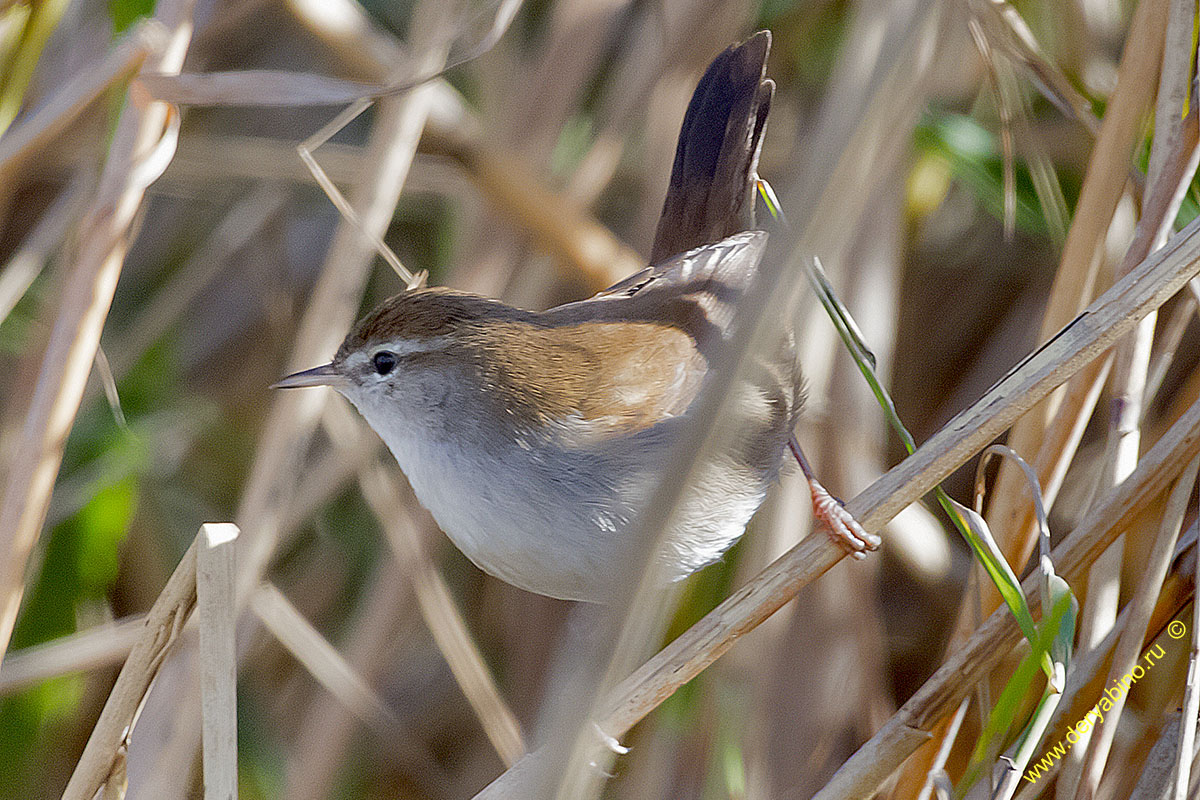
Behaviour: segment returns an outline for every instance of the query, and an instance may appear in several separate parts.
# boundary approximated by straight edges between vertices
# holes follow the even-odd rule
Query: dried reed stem
[[[10,180],[13,173],[36,152],[69,126],[88,105],[106,91],[135,73],[148,58],[158,59],[168,43],[168,32],[163,26],[164,17],[160,14],[159,19],[146,21],[131,29],[99,64],[80,71],[71,81],[36,110],[13,125],[0,140],[0,182]],[[155,59],[155,69],[170,67]]]
[[[1154,604],[1174,554],[1175,546],[1200,465],[1200,461],[1193,459],[1172,486],[1155,541],[1144,572],[1133,597],[1129,602],[1130,618],[1117,643],[1106,684],[1130,672],[1138,661]],[[1095,796],[1124,706],[1126,695],[1122,693],[1105,714],[1102,723],[1095,727],[1082,764],[1081,777],[1076,794],[1077,800],[1088,800]]]
[[[1139,4],[1132,22],[1120,68],[1117,86],[1110,97],[1092,154],[1044,315],[1040,335],[1043,342],[1069,322],[1087,302],[1094,292],[1105,234],[1127,181],[1130,156],[1141,130],[1141,122],[1150,105],[1158,72],[1166,18],[1166,0],[1149,0]],[[993,499],[986,516],[1010,563],[1019,564],[1029,557],[1034,541],[1029,495],[1022,490],[1024,480],[1012,464],[1002,463],[991,495]],[[1022,455],[1037,453],[1047,425],[1047,415],[1058,410],[1050,407],[1036,414],[1028,414],[1014,425],[1007,443]],[[999,604],[999,595],[989,585],[985,588],[984,609],[989,612]],[[1059,404],[1060,413],[1074,418],[1079,412]],[[1039,472],[1039,480],[1045,483],[1050,476]]]
[[[126,326],[117,341],[107,340],[105,349],[113,355],[113,371],[118,380],[125,376],[150,347],[164,335],[193,305],[201,294],[229,264],[231,256],[252,241],[266,224],[283,209],[289,196],[279,185],[267,184],[258,186],[239,199],[207,238],[139,311],[136,319]]]
[[[1077,120],[1094,136],[1102,125],[1092,109],[1088,98],[1078,91],[1063,71],[1045,57],[1020,13],[1008,2],[983,1],[973,0],[969,4],[973,17],[978,20],[990,43],[1030,73],[1031,82],[1066,115]]]
[[[5,320],[41,272],[51,254],[61,243],[82,212],[85,190],[90,182],[77,173],[61,191],[17,250],[0,269],[0,325]]]
[[[329,394],[322,391],[280,393],[273,402],[264,424],[236,517],[243,529],[254,533],[243,537],[239,554],[238,597],[247,599],[257,590],[279,540],[303,456]],[[357,227],[343,220],[336,229],[320,276],[298,328],[288,367],[299,370],[328,359],[354,320],[375,253]],[[422,86],[403,96],[382,101],[363,159],[372,166],[349,196],[365,227],[377,236],[382,234],[392,217],[432,101],[429,86]],[[194,752],[199,740],[194,720],[175,719],[174,739],[144,743],[149,751],[144,756],[158,774],[169,775],[181,768],[179,764],[166,765],[160,760]],[[443,10],[428,2],[420,5],[413,19],[421,20],[414,33],[425,64],[443,64],[447,45]],[[152,693],[145,713],[174,718],[180,714],[177,701]],[[187,682],[195,679],[190,664],[181,662],[167,667],[185,674]],[[171,795],[184,790],[179,785],[159,790]]]
[[[173,152],[179,117],[164,105],[131,97],[120,116],[93,207],[83,220],[78,233],[78,254],[67,277],[24,427],[13,448],[14,457],[0,506],[0,657],[7,647],[20,603],[27,560],[43,524],[65,443],[81,400],[145,189],[162,171]],[[171,39],[162,52],[146,61],[142,68],[170,73],[179,69],[191,37],[193,0],[168,0],[159,6],[156,18],[167,26]]]
[[[514,222],[532,233],[539,245],[547,248],[593,291],[609,286],[646,266],[643,258],[600,223],[573,197],[551,188],[518,154],[497,150],[481,132],[469,109],[452,88],[439,82],[435,84],[449,113],[433,114],[421,139],[421,151],[451,158],[462,167],[490,203],[498,210],[510,216]],[[323,5],[306,0],[291,0],[290,9],[349,64],[377,81],[394,64],[406,57],[403,48],[379,32],[354,4],[339,0],[327,0]],[[335,11],[339,25],[322,24],[325,15]]]
[[[176,641],[196,603],[196,553],[199,540],[204,537],[209,526],[204,525],[184,555],[141,624],[142,632],[123,666],[63,795],[63,800],[90,800],[107,780],[120,751],[131,734],[135,716],[141,703],[171,646]]]
[[[7,653],[0,676],[0,696],[11,694],[57,676],[94,669],[125,660],[141,633],[144,617],[139,616],[110,623],[106,623],[41,644]]]
[[[1180,118],[1181,105],[1163,104],[1160,97],[1159,114],[1162,120],[1151,151],[1151,167],[1143,209],[1134,237],[1122,260],[1117,276],[1122,276],[1165,242],[1196,168],[1198,149],[1197,113],[1193,110],[1186,120]],[[1153,313],[1139,322],[1132,333],[1120,342],[1116,349],[1106,458],[1100,484],[1105,487],[1115,485],[1133,470],[1140,447],[1140,422],[1146,398],[1145,391],[1156,318]],[[1088,595],[1080,627],[1080,647],[1086,649],[1105,636],[1115,617],[1120,584],[1119,573],[1123,558],[1123,539],[1118,539],[1106,554],[1096,562],[1088,577]],[[1163,96],[1173,97],[1180,92],[1171,90],[1169,78],[1180,84],[1179,75],[1163,73]],[[1192,14],[1172,20],[1185,30],[1190,43]],[[1178,61],[1178,57],[1164,52],[1164,66]],[[1190,82],[1189,78],[1182,81],[1184,91]],[[1179,31],[1168,31],[1175,39]]]
[[[534,234],[539,245],[548,249],[594,292],[613,284],[645,266],[645,259],[615,236],[571,196],[549,189],[519,156],[488,147],[485,136],[469,132],[471,126],[463,125],[452,127],[434,124],[430,126],[422,140],[422,150],[452,158],[459,163],[489,201],[498,209],[511,216],[516,223]]]
[[[1106,350],[1148,312],[1166,301],[1200,270],[1200,223],[1199,219],[1093,303],[1076,320],[997,383],[979,401],[956,416],[919,449],[846,505],[868,532],[877,532],[901,509],[920,498],[1007,428],[1016,418]],[[597,721],[606,735],[620,736],[676,690],[727,651],[739,637],[747,633],[846,555],[824,535],[804,539],[632,674],[611,693]],[[896,767],[929,733],[908,731],[902,723],[888,723],[888,756],[904,753],[883,771],[860,773],[852,783],[866,793]],[[510,779],[500,778],[477,797],[503,796],[511,787]],[[1005,609],[987,623],[998,628],[996,617],[1009,621]],[[941,679],[958,681],[962,676],[950,672]],[[875,757],[860,750],[854,759]],[[1180,437],[1178,422],[1170,431]],[[1194,406],[1189,415],[1200,414]],[[862,769],[861,759],[853,769]]]
[[[339,645],[348,665],[373,686],[395,666],[395,653],[413,639],[401,632],[412,627],[413,605],[407,577],[394,559],[383,558],[364,592],[365,600],[356,610],[347,635]],[[331,795],[359,728],[359,721],[339,699],[326,691],[312,695],[297,726],[299,734],[289,751],[282,796],[293,800],[323,800]]]
[[[1021,636],[1014,619],[1006,608],[997,609],[962,648],[956,651],[874,736],[862,746],[840,769],[815,798],[821,800],[869,796],[915,749],[915,735],[932,728],[946,715],[952,712],[964,695],[995,668]],[[1058,573],[1071,583],[1082,578],[1085,569],[1148,501],[1160,495],[1200,451],[1200,403],[1195,403],[1145,455],[1136,469],[1125,481],[1107,493],[1051,555]],[[1039,575],[1033,575],[1022,584],[1032,608],[1040,608]]]
[[[511,766],[526,752],[519,723],[504,701],[447,587],[422,544],[422,535],[402,499],[409,495],[383,464],[362,469],[359,479],[363,494],[387,536],[392,548],[410,580],[426,625],[493,746],[506,766]]]
[[[202,757],[205,800],[236,800],[238,793],[235,619],[234,598],[234,545],[239,533],[235,525],[226,523],[202,525],[196,553],[196,597],[199,626],[203,750]]]
[[[426,789],[440,793],[445,789],[446,775],[424,743],[415,741],[407,725],[367,680],[300,612],[277,587],[267,582],[256,591],[250,601],[250,608],[261,623],[308,672],[313,678],[354,715],[390,745],[391,749],[420,774]]]
[[[1130,617],[1131,608],[1127,605],[1119,614],[1116,624],[1099,647],[1088,653],[1077,653],[1073,659],[1063,696],[1045,735],[1041,752],[1046,752],[1044,743],[1062,741],[1068,728],[1077,724],[1094,705],[1104,686],[1103,682],[1112,657],[1112,652]],[[1191,600],[1194,590],[1194,571],[1177,554],[1159,595],[1149,623],[1147,640],[1153,638]],[[1017,795],[1018,800],[1030,800],[1042,794],[1062,768],[1063,760],[1058,760],[1050,770],[1042,772],[1037,781],[1024,787]]]
[[[334,646],[323,637],[277,587],[269,583],[263,585],[251,598],[250,607],[264,626],[297,661],[326,689],[357,717],[375,729],[393,734],[402,733],[402,725],[390,707],[342,657]]]
[[[1187,797],[1192,771],[1192,762],[1195,752],[1194,747],[1198,713],[1200,713],[1200,603],[1193,602],[1193,625],[1190,638],[1190,648],[1184,698],[1182,706],[1183,711],[1182,722],[1175,759],[1172,800],[1183,800]],[[1200,576],[1200,546],[1196,546],[1195,574]],[[1200,518],[1196,523],[1200,527]]]
[[[1171,46],[1163,48],[1156,113],[1156,133],[1152,146],[1142,215],[1117,272],[1119,278],[1165,242],[1196,168],[1197,146],[1197,115],[1194,110],[1185,121],[1181,113],[1191,78],[1190,44],[1194,11],[1187,11],[1185,0],[1176,0],[1170,6],[1165,35]],[[1150,313],[1115,347],[1106,451],[1099,484],[1102,490],[1119,483],[1134,469],[1141,446],[1141,420],[1147,399],[1146,391],[1157,313]],[[1091,566],[1087,579],[1087,595],[1080,619],[1078,645],[1082,651],[1091,648],[1104,638],[1116,619],[1125,553],[1123,535]],[[1070,752],[1056,788],[1057,797],[1091,797],[1097,788],[1119,709],[1112,723],[1081,733],[1080,742]],[[1083,766],[1085,759],[1091,763],[1090,772]]]

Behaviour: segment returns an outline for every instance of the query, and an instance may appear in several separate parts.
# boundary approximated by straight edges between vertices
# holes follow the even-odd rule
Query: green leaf
[[[981,516],[951,499],[941,488],[937,486],[936,497],[991,579],[1027,638],[1034,642],[1035,627],[1030,609],[1014,572],[1000,550]],[[814,290],[855,362],[874,394],[892,428],[901,439],[910,455],[915,449],[915,442],[899,418],[893,402],[875,374],[875,360],[848,311],[836,296],[818,261],[814,258],[809,264],[809,276]],[[1048,657],[1042,665],[1048,677],[1053,674]]]
[[[759,194],[772,217],[774,219],[782,225],[787,226],[787,221],[777,196],[771,184],[761,177],[755,176],[756,185]]]
[[[1027,639],[1035,643],[1037,632],[1030,610],[1018,579],[991,534],[986,522],[977,512],[955,501],[943,492],[939,491],[938,498],[944,508],[951,517],[993,582],[1012,612]]]
[[[1053,609],[1058,609],[1061,604],[1066,604],[1066,609],[1063,613],[1062,619],[1055,632],[1055,636],[1050,645],[1050,656],[1055,663],[1069,665],[1073,652],[1073,642],[1076,630],[1079,607],[1078,601],[1068,583],[1062,578],[1053,572],[1053,567],[1048,558],[1042,560],[1048,564],[1050,572],[1048,578]]]
[[[1075,614],[1078,608],[1069,587],[1058,598],[1049,615],[1044,617],[1031,641],[1031,650],[1022,660],[1005,685],[990,714],[972,754],[971,765],[959,785],[956,795],[962,797],[996,759],[1003,748],[1023,699],[1031,687],[1039,665],[1044,663],[1062,633],[1067,631],[1073,639]],[[1065,672],[1065,662],[1060,662],[1049,672],[1047,687],[1029,726],[1024,729],[1018,739],[1018,750],[1032,750],[1038,741],[1028,744],[1034,722],[1041,720],[1043,726],[1049,722],[1042,713],[1048,692],[1058,696],[1062,690],[1060,683]]]
[[[955,796],[961,797],[979,780],[985,769],[989,768],[999,754],[1024,697],[1032,685],[1039,668],[1040,655],[1034,647],[1021,661],[1007,682],[988,716],[987,722],[977,741],[971,757],[970,765],[959,784]]]
[[[75,632],[78,613],[87,606],[103,603],[117,573],[118,549],[136,509],[138,479],[133,474],[100,489],[76,515],[53,528],[49,535],[41,569],[26,597],[11,640],[14,651]],[[74,716],[83,697],[84,682],[81,676],[68,675],[53,679],[0,702],[0,762],[5,765],[4,772],[11,777],[0,784],[1,790],[18,792],[25,784],[32,794],[38,779],[36,767],[39,753],[44,753],[58,721]]]
[[[918,151],[941,159],[959,183],[974,195],[982,208],[1000,221],[1004,218],[1005,191],[1003,173],[1003,160],[997,148],[996,134],[968,116],[942,112],[929,112],[914,131],[914,144]],[[1015,162],[1015,223],[1021,231],[1038,236],[1051,237],[1059,224],[1049,224],[1042,203],[1044,199],[1050,206],[1049,219],[1059,220],[1070,201],[1058,187],[1056,177],[1049,174],[1044,164],[1031,168],[1024,160]]]
[[[152,14],[155,10],[156,0],[109,0],[108,5],[109,16],[112,21],[115,34],[121,34],[139,20]]]
[[[22,18],[5,21],[19,26],[20,34],[11,53],[6,53],[0,67],[0,135],[4,132],[16,117],[25,100],[25,95],[49,38],[57,28],[68,5],[68,0],[44,0],[29,5],[29,10],[17,7],[16,11]]]
[[[978,514],[953,501],[939,486],[936,491],[938,500],[985,569],[1013,614],[1026,637],[1032,641],[1035,631],[1033,619],[1018,580],[988,530],[986,524]],[[809,266],[809,276],[815,292],[855,362],[881,406],[890,425],[901,439],[910,455],[915,449],[915,442],[899,418],[893,402],[875,374],[875,360],[848,311],[836,296],[817,259],[811,259]]]
[[[1033,618],[1017,577],[1000,550],[981,516],[951,499],[939,486],[935,491],[938,500],[993,582],[1027,638],[1032,642],[1035,632]],[[910,455],[915,449],[915,442],[899,418],[893,402],[875,374],[875,358],[866,345],[849,312],[836,296],[818,261],[815,257],[809,263],[809,276],[815,292],[859,369],[868,383],[892,428],[901,439]],[[1048,659],[1043,666],[1049,676],[1050,665]]]

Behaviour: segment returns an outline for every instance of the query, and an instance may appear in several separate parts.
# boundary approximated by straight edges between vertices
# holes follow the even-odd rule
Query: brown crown
[[[340,361],[348,354],[373,343],[399,339],[420,340],[447,335],[480,325],[484,320],[501,316],[508,319],[536,324],[536,315],[513,308],[495,300],[446,288],[437,287],[409,291],[392,297],[373,310],[356,324],[340,346],[336,359]]]

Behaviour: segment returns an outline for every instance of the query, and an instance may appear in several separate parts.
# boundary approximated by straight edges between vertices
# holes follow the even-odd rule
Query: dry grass
[[[916,797],[925,783],[960,781],[981,722],[1028,646],[990,586],[960,595],[969,570],[956,533],[894,517],[940,483],[964,500],[975,455],[1001,435],[1034,466],[1053,511],[1054,569],[1075,589],[1086,621],[1038,759],[1154,641],[1168,651],[1093,739],[1035,782],[1020,780],[1019,797],[1128,797],[1138,779],[1186,788],[1194,773],[1152,766],[1151,746],[1190,767],[1195,720],[1170,716],[1184,701],[1189,648],[1160,631],[1191,602],[1195,570],[1195,460],[1200,449],[1200,350],[1190,283],[1200,271],[1200,229],[1191,188],[1199,152],[1191,86],[1193,2],[1146,0],[1111,17],[1093,4],[1010,6],[985,3],[856,5],[677,0],[657,4],[476,2],[357,6],[348,0],[193,4],[159,0],[158,15],[113,38],[104,4],[83,3],[46,42],[20,113],[0,139],[0,367],[14,378],[0,384],[0,654],[0,760],[0,797],[129,797],[337,797],[633,797]],[[537,308],[586,294],[638,268],[652,233],[683,108],[700,71],[718,50],[763,25],[776,36],[769,72],[779,85],[760,170],[780,191],[790,226],[772,233],[778,251],[691,442],[665,481],[646,528],[661,527],[703,453],[740,434],[722,423],[740,356],[764,345],[785,317],[800,319],[810,408],[799,434],[825,480],[886,546],[868,562],[834,569],[843,553],[808,527],[804,484],[788,473],[742,544],[665,603],[631,562],[626,604],[602,611],[528,595],[482,575],[444,541],[370,431],[331,392],[266,392],[278,375],[326,361],[355,317],[415,274]],[[803,263],[817,254],[862,327],[919,450],[899,460],[872,399],[803,283]],[[1030,492],[1006,464],[992,483],[987,520],[1018,574],[1034,548]],[[313,155],[354,213],[341,215],[307,176],[295,149],[364,92],[388,95]],[[236,521],[241,536],[199,556],[194,531],[207,520]],[[102,345],[115,377],[123,418],[86,379]],[[0,3],[0,31],[20,28],[25,3]],[[1070,215],[1060,239],[1052,207],[1057,191]],[[1019,711],[1030,714],[1043,682],[1034,677]],[[375,240],[397,251],[395,270],[376,258]],[[633,749],[617,759],[596,729]],[[1036,573],[1024,582],[1031,607],[1040,608]],[[199,593],[200,624],[184,626]]]

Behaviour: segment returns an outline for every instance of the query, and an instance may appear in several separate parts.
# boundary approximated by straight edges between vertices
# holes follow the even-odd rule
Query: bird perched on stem
[[[648,268],[590,299],[534,313],[490,299],[442,288],[411,289],[386,301],[354,326],[330,363],[283,378],[276,388],[328,385],[345,395],[387,444],[422,503],[461,551],[483,570],[518,587],[559,598],[595,601],[611,599],[623,570],[622,557],[636,517],[662,473],[708,375],[715,352],[729,338],[734,309],[754,277],[768,237],[753,227],[756,166],[775,84],[764,76],[771,35],[764,31],[716,56],[697,87],[685,117]],[[746,435],[701,465],[702,480],[685,494],[658,556],[673,577],[683,577],[717,559],[742,533],[776,478],[790,445],[810,481],[815,510],[838,542],[857,555],[878,545],[815,480],[791,434],[803,406],[803,387],[791,335],[778,350],[759,357],[753,386],[740,397],[736,413]]]

